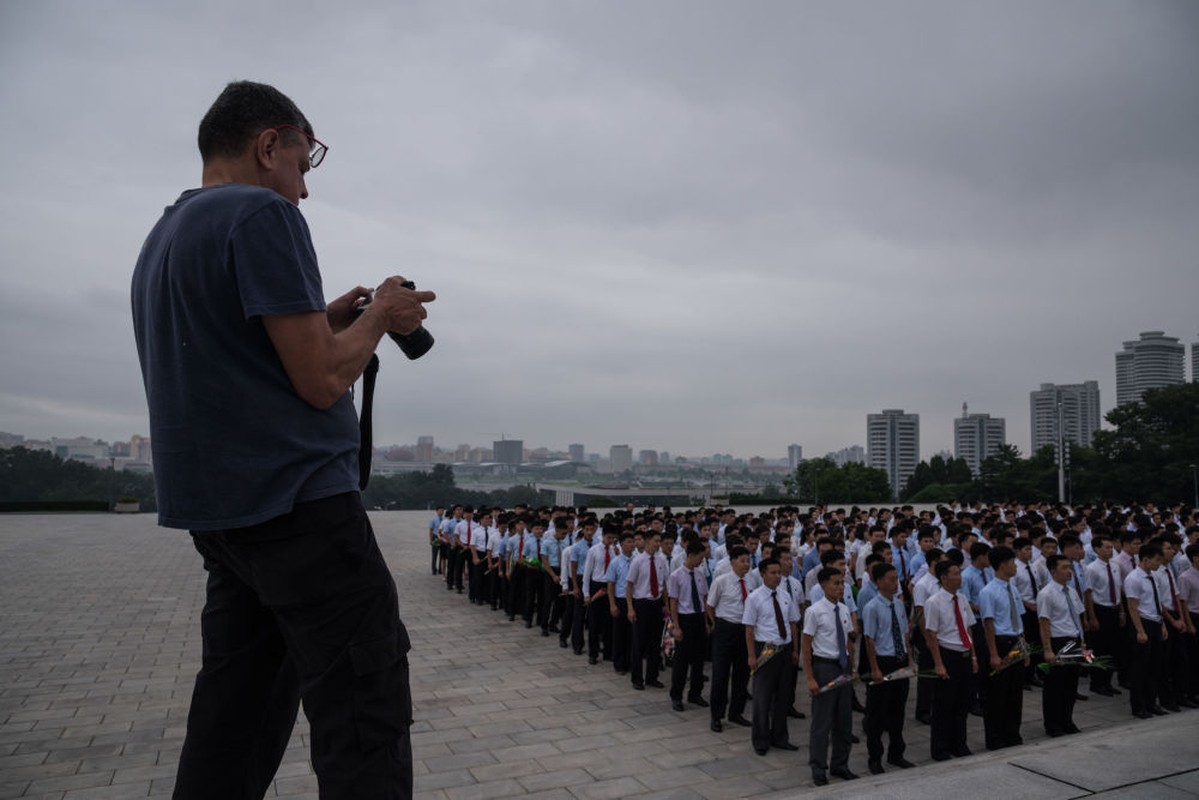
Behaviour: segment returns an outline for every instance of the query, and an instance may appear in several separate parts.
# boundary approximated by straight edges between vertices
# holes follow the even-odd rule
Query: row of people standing
[[[902,731],[911,680],[882,680],[906,663],[939,677],[918,679],[917,719],[933,724],[932,758],[969,755],[964,729],[969,710],[982,714],[988,749],[1020,744],[1022,692],[1038,675],[1031,657],[1026,668],[1003,663],[1022,640],[1041,648],[1051,663],[1070,640],[1079,645],[1111,632],[1106,624],[1092,631],[1096,590],[1079,590],[1081,561],[1057,554],[1047,540],[1072,553],[1077,544],[1068,532],[1059,541],[1037,527],[1002,523],[988,528],[989,544],[971,527],[954,523],[939,540],[929,519],[899,515],[886,527],[876,520],[864,530],[828,527],[782,513],[769,521],[734,517],[726,522],[703,511],[681,517],[573,514],[565,509],[504,513],[463,509],[432,520],[433,572],[444,571],[447,589],[468,590],[471,601],[519,618],[595,664],[606,660],[638,690],[665,687],[660,680],[663,625],[668,620],[674,654],[670,691],[672,707],[708,706],[714,732],[729,724],[751,727],[755,750],[796,749],[787,732],[787,718],[803,715],[794,706],[800,667],[813,700],[808,754],[816,783],[824,783],[829,774],[852,778],[846,761],[853,735],[846,710],[858,704],[850,686],[824,687],[838,675],[856,669],[868,683],[865,726],[870,770],[882,772],[883,734],[889,734],[888,764],[908,768]],[[1053,736],[1072,732],[1078,668],[1051,667],[1042,697],[1046,729]],[[1110,569],[1109,535],[1099,526],[1086,551],[1096,555],[1084,574]],[[1135,632],[1129,645],[1153,644],[1152,611],[1135,619],[1148,622],[1144,644]],[[712,687],[705,701],[704,660],[712,661]],[[746,719],[750,671],[753,675],[753,722]],[[1069,592],[1046,590],[1063,575]],[[1092,670],[1092,684],[1102,686],[1104,670]]]

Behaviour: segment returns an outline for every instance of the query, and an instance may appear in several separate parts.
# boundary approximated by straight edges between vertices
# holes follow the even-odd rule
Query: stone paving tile
[[[635,692],[606,662],[596,666],[503,615],[474,607],[428,574],[423,512],[372,512],[381,547],[397,579],[402,613],[414,644],[410,659],[415,711],[413,744],[418,796],[432,800],[475,797],[734,797],[765,790],[795,796],[812,790],[806,763],[807,722],[790,721],[791,737],[802,750],[757,757],[741,728],[712,735],[704,709],[673,713],[664,692]],[[201,646],[198,621],[204,593],[204,572],[186,534],[157,528],[151,515],[0,515],[0,797],[53,797],[170,796]],[[301,715],[269,796],[316,800],[316,781],[308,761],[308,726]],[[1078,703],[1076,714],[1083,731],[1130,723],[1126,697]],[[1027,759],[1050,741],[1040,728],[1040,693],[1024,693],[1026,746],[1003,754],[1007,762]],[[928,728],[909,720],[905,730],[910,758],[929,776]],[[869,781],[878,796],[899,796],[914,779],[892,772]],[[1156,791],[1197,791],[1199,772],[1167,777],[1149,785]],[[970,718],[968,743],[982,755],[981,720]],[[864,747],[854,747],[850,767],[865,774]],[[953,765],[992,769],[986,754]],[[1182,759],[1177,769],[1199,767]]]

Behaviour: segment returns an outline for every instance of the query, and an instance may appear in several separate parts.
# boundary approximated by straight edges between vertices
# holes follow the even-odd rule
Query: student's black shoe
[[[1162,704],[1162,708],[1166,711],[1173,713],[1179,713],[1181,710],[1179,705],[1171,704]]]
[[[806,718],[805,714],[799,711],[793,707],[788,709],[788,717],[796,719],[804,719]]]
[[[721,733],[723,730],[723,726],[721,720],[712,720],[710,724],[710,729],[712,732]]]
[[[568,647],[568,643],[564,640],[559,639],[559,643],[560,647],[564,649]]]
[[[709,703],[701,697],[688,697],[687,702],[693,705],[703,708],[709,707]]]
[[[972,751],[967,747],[962,747],[951,752],[954,757],[965,757],[973,755]]]
[[[1076,691],[1075,696],[1076,701],[1089,701],[1090,696]]]
[[[573,648],[573,653],[577,656],[582,656],[584,651],[580,648],[575,648],[574,650]]]
[[[831,769],[829,772],[830,775],[846,780],[853,780],[858,779],[859,776],[851,771],[847,768],[841,768],[837,769]]]
[[[739,726],[746,727],[751,727],[753,724],[742,715],[736,715],[728,717],[728,721]]]
[[[852,698],[852,711],[860,713],[865,713],[865,708],[855,695]]]
[[[1133,716],[1139,719],[1151,719],[1154,715],[1148,711],[1141,710],[1133,712]]]
[[[823,774],[813,774],[813,781],[816,786],[823,786],[828,785],[829,781],[827,776]],[[766,753],[764,752],[758,753],[763,756]]]
[[[880,760],[872,759],[868,761],[868,770],[873,775],[883,774],[885,771]]]
[[[1076,734],[1082,732],[1075,724],[1070,724],[1063,729],[1066,734]]]
[[[595,656],[589,656],[588,661],[589,665],[598,665],[599,659]]]
[[[656,679],[652,680],[648,680],[644,683],[647,686],[660,689],[665,688],[665,685],[660,681]]]
[[[855,734],[850,733],[848,738],[851,743],[855,744],[859,744],[862,740]]]
[[[782,750],[789,751],[798,751],[798,746],[788,742],[772,742],[771,747]]]
[[[645,684],[640,681],[633,681],[632,684],[633,689],[639,691],[643,691],[645,688]]]
[[[1097,688],[1092,688],[1091,690],[1092,694],[1094,694],[1107,697],[1111,697],[1115,696],[1115,691],[1109,688],[1103,687],[1099,687]]]
[[[914,768],[916,764],[907,760],[906,758],[900,757],[898,758],[888,758],[886,763],[904,769]]]
[[[946,761],[952,759],[953,756],[950,753],[943,752],[939,753],[933,753],[932,758],[936,761]]]
[[[686,710],[682,702],[678,700],[674,700],[672,703],[672,709],[677,712],[682,712]]]
[[[757,747],[755,746],[754,750],[757,755],[761,756],[765,756],[768,752],[768,748],[762,747]],[[825,782],[827,783],[827,779]]]
[[[931,725],[931,716],[927,714],[916,714],[915,717],[916,721],[926,725]]]

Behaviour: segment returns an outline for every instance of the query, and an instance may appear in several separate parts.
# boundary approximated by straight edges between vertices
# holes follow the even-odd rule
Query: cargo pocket
[[[410,646],[406,630],[401,626],[395,635],[360,643],[351,644],[349,650],[355,681],[353,696],[353,716],[359,748],[365,752],[392,743],[406,733],[412,722],[412,710],[407,653]]]

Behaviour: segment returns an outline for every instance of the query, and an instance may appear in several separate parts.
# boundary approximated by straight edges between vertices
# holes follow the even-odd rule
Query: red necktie
[[[523,558],[523,546],[524,532],[522,531],[519,542],[517,561]]]
[[[739,579],[741,595],[741,598],[744,604],[747,597],[747,591],[745,585],[744,578]]]
[[[467,531],[466,544],[468,547],[472,545],[471,536],[471,523],[468,519],[467,524]]]
[[[605,559],[604,563],[605,569],[605,575],[606,575],[610,565],[611,551],[605,546],[605,553],[604,557]]]
[[[954,605],[955,617],[961,642],[967,651],[972,651],[972,644],[963,619],[960,608],[958,595],[953,595]]]
[[[1104,563],[1105,564],[1109,581],[1109,598],[1110,602],[1114,607],[1117,603],[1117,600],[1115,588],[1115,583],[1110,563],[1110,561]]]
[[[650,588],[652,599],[657,599],[659,593],[659,589],[656,568],[656,557],[650,555]]]

